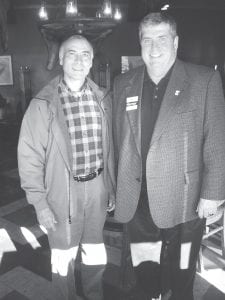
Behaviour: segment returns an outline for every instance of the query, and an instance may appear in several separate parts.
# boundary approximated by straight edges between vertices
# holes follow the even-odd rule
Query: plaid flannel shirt
[[[59,84],[58,91],[66,120],[70,137],[73,155],[73,176],[83,175],[87,175],[103,167],[103,159],[101,118],[100,109],[94,95],[89,86],[85,83],[81,91],[77,92],[72,92],[63,79]]]

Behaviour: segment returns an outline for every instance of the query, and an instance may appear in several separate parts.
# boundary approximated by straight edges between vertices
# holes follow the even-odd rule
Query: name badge
[[[134,96],[132,97],[127,97],[126,100],[126,111],[136,110],[138,107],[138,96]]]

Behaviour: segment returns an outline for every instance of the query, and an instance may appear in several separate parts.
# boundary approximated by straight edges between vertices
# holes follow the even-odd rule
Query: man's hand
[[[114,197],[110,197],[108,203],[107,208],[107,212],[111,212],[115,210],[115,198]]]
[[[37,216],[39,224],[43,226],[48,230],[49,229],[53,229],[51,230],[55,231],[55,224],[57,223],[54,216],[53,212],[48,208],[45,208],[37,213]]]
[[[219,206],[223,204],[225,201],[225,200],[209,200],[201,198],[200,199],[196,212],[197,210],[200,219],[201,218],[207,218],[216,214],[218,211]]]

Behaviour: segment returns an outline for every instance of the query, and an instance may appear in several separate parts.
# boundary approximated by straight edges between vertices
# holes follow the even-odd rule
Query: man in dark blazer
[[[193,300],[193,285],[196,269],[196,263],[205,223],[205,218],[216,213],[225,198],[225,104],[220,76],[218,72],[206,67],[183,62],[177,58],[178,39],[175,20],[165,12],[148,14],[140,23],[139,32],[142,56],[145,65],[132,70],[116,78],[114,86],[114,129],[115,155],[117,163],[117,188],[115,218],[120,222],[127,223],[132,261],[137,279],[137,284],[143,292],[142,299],[146,296],[156,298],[165,291],[165,276],[170,279],[171,300]]]

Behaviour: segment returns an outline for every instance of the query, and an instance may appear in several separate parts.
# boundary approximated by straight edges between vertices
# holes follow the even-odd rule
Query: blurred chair
[[[203,255],[203,251],[204,247],[209,249],[214,252],[218,255],[218,251],[214,251],[212,245],[213,243],[206,240],[208,239],[212,236],[218,233],[219,233],[221,248],[218,250],[222,250],[220,252],[222,251],[222,256],[225,260],[225,208],[223,204],[216,215],[211,216],[206,219],[206,224],[205,231],[203,235],[202,243],[200,248],[198,261],[197,268],[198,271],[201,272],[204,270]]]

